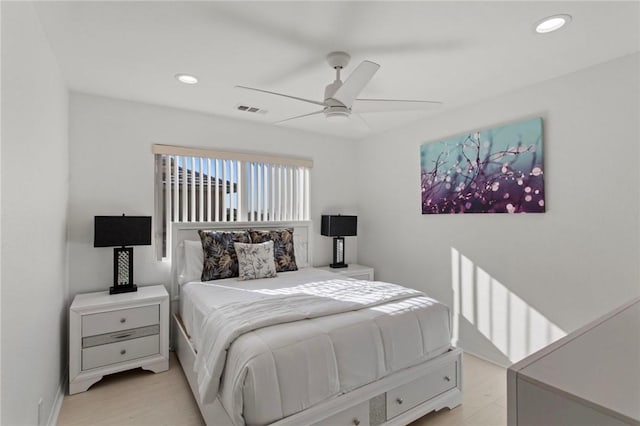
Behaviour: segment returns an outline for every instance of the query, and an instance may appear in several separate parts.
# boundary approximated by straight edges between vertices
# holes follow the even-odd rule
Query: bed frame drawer
[[[136,339],[87,348],[82,350],[82,370],[87,370],[130,360],[158,354],[160,352],[159,341],[159,335],[154,335]]]
[[[365,402],[338,413],[319,422],[313,424],[312,426],[369,426],[369,401],[365,401]]]
[[[116,310],[112,311],[82,316],[82,336],[84,337],[116,332],[136,328],[152,325],[159,324],[159,305],[158,304],[136,308]]]
[[[440,394],[457,386],[457,362],[453,361],[420,378],[387,392],[386,397],[387,418],[390,419]]]

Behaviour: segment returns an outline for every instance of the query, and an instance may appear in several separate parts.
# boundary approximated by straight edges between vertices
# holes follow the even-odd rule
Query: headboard
[[[216,231],[226,231],[256,229],[264,230],[288,228],[294,228],[294,248],[296,260],[298,267],[306,267],[312,265],[311,249],[312,221],[284,222],[273,222],[219,222],[215,223],[207,222],[175,223],[171,223],[171,256],[172,260],[171,265],[171,274],[172,278],[171,287],[172,299],[174,299],[179,295],[178,280],[178,271],[180,271],[180,267],[179,263],[181,260],[179,247],[184,240],[194,240],[201,241],[197,231],[201,229]]]

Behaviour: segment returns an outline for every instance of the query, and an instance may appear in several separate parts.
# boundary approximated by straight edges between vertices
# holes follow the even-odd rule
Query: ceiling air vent
[[[236,106],[237,110],[246,112],[262,114],[266,114],[267,110],[259,108],[260,107],[250,106],[241,104]]]

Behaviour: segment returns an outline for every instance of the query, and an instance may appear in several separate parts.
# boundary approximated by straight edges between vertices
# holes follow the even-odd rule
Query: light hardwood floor
[[[89,391],[71,396],[65,396],[58,420],[58,426],[98,425],[103,426],[148,425],[161,425],[200,426],[204,424],[179,363],[171,352],[170,369],[166,372],[156,374],[138,369],[108,376],[91,387]],[[411,424],[411,426],[506,426],[506,370],[465,353],[463,364],[463,379],[464,401],[462,405],[452,410],[443,410],[429,414]]]

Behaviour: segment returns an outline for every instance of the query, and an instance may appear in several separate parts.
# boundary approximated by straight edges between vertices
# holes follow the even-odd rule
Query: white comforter
[[[266,424],[300,411],[320,402],[380,378],[396,370],[416,364],[446,351],[450,341],[448,308],[418,292],[391,284],[351,280],[318,270],[308,269],[294,273],[283,273],[276,279],[243,282],[224,280],[222,284],[190,283],[183,286],[183,298],[192,302],[183,303],[183,319],[198,351],[195,364],[201,398],[206,404],[218,396],[236,424]]]

